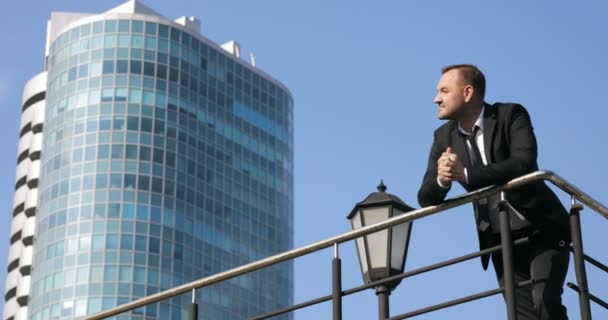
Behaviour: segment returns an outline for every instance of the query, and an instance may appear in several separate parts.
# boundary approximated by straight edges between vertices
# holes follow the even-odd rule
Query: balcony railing
[[[335,250],[334,260],[338,259],[338,245],[375,232],[407,222],[440,213],[452,208],[483,198],[517,188],[530,183],[543,180],[549,181],[571,196],[572,202],[570,217],[572,236],[572,248],[577,284],[568,283],[568,286],[579,293],[581,320],[591,320],[590,300],[608,310],[608,303],[588,291],[585,261],[608,273],[608,267],[584,253],[582,243],[579,212],[584,205],[608,219],[608,209],[590,196],[558,175],[550,171],[537,171],[512,180],[503,185],[484,188],[449,199],[438,205],[421,208],[376,224],[345,233],[253,262],[207,277],[196,280],[83,318],[85,320],[103,319],[190,292],[195,296],[196,290],[276,264],[334,246]],[[503,250],[503,256],[508,257],[504,252],[510,252],[513,245],[518,245],[528,241],[527,237],[505,242],[501,245],[410,271],[376,282],[345,290],[341,288],[341,280],[340,263],[334,264],[333,273],[333,290],[331,294],[252,318],[253,319],[265,319],[327,301],[333,300],[333,319],[337,320],[342,318],[342,297],[395,280],[413,276],[475,258],[494,251]],[[514,288],[531,285],[532,281],[514,283],[512,275],[508,277],[509,270],[505,268],[505,286],[499,288],[460,298],[388,318],[390,320],[404,319],[497,294],[504,293],[506,302],[509,320],[517,318],[514,311]],[[190,318],[196,320],[197,312],[196,303],[193,301]],[[510,234],[507,223],[501,234]]]

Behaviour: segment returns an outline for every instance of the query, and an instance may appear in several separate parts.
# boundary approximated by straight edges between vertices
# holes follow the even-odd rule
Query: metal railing
[[[92,320],[103,319],[186,293],[208,286],[280,263],[292,259],[330,247],[335,245],[337,259],[337,245],[378,231],[435,214],[495,194],[514,189],[533,182],[545,180],[550,182],[572,196],[573,202],[579,201],[608,219],[608,209],[590,196],[552,171],[537,171],[512,180],[504,185],[483,188],[449,199],[438,205],[417,209],[382,222],[345,233],[298,248],[281,253],[175,287],[83,318],[83,320]],[[498,246],[408,272],[386,279],[348,290],[342,292],[340,281],[334,278],[333,295],[319,298],[258,317],[253,319],[263,319],[334,299],[334,319],[341,319],[341,308],[341,297],[397,279],[411,276],[477,257],[494,251],[503,250],[503,256],[510,256],[505,254],[505,250],[511,250],[512,242],[507,240],[506,246]],[[578,286],[574,285],[579,293],[582,320],[590,319],[589,301],[595,299],[607,304],[588,292],[584,262],[590,258],[584,254],[580,237],[580,221],[577,214],[580,209],[574,205],[571,214],[571,223],[577,224],[573,231],[573,247]],[[434,306],[421,309],[388,319],[403,319],[469,301],[500,293],[505,294],[509,319],[515,319],[513,299],[508,297],[514,295],[514,288],[530,285],[533,281],[526,281],[517,284],[511,279],[505,279],[505,287],[450,301]],[[515,246],[529,239],[525,238],[514,241]],[[333,268],[339,274],[339,264]],[[505,268],[505,278],[508,272]],[[509,228],[508,223],[503,225]]]

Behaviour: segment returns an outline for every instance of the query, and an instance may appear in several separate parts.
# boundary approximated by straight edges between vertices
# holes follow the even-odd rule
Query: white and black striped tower
[[[42,132],[44,116],[47,75],[45,71],[30,79],[24,88],[22,112],[19,135],[18,154],[12,225],[11,223],[10,243],[5,294],[4,320],[27,320],[27,309],[30,290],[35,223],[38,198],[38,181],[40,173],[40,159],[43,136]]]

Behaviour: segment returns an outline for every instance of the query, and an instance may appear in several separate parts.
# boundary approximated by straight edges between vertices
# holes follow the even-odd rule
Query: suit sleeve
[[[418,201],[421,207],[424,207],[438,204],[444,200],[450,188],[442,188],[438,185],[437,178],[437,162],[439,158],[444,150],[439,142],[438,135],[438,131],[435,131],[434,135],[433,144],[432,144],[428,160],[427,168],[420,188],[418,192]]]
[[[501,130],[505,130],[506,141],[509,145],[509,156],[504,160],[481,167],[468,168],[468,186],[470,190],[478,189],[486,186],[503,184],[517,177],[537,170],[537,143],[529,115],[522,105],[515,105],[510,113],[506,114],[505,125]]]

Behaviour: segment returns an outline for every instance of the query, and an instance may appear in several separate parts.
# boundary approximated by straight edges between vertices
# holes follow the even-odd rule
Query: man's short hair
[[[459,70],[466,84],[471,84],[480,97],[483,99],[485,95],[485,77],[483,73],[479,69],[477,66],[470,64],[456,64],[452,65],[449,65],[442,68],[442,75],[449,71],[453,69]]]

